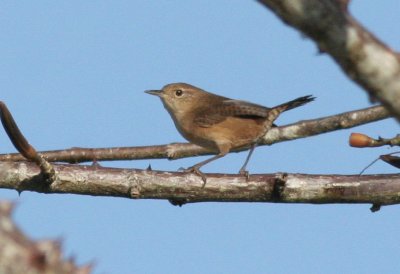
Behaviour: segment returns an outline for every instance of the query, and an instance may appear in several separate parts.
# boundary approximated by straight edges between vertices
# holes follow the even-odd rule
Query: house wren
[[[147,93],[158,96],[171,116],[174,122],[176,127],[183,137],[192,143],[217,152],[218,154],[195,165],[185,170],[186,171],[195,173],[202,177],[205,184],[207,177],[198,169],[208,163],[224,156],[232,150],[245,147],[250,147],[249,153],[240,171],[241,174],[247,174],[245,169],[248,162],[255,147],[259,141],[273,125],[274,120],[283,112],[303,105],[314,100],[314,97],[307,95],[271,108],[266,107],[244,101],[231,99],[207,92],[194,86],[184,83],[173,83],[165,86],[160,90],[149,90],[145,92]]]

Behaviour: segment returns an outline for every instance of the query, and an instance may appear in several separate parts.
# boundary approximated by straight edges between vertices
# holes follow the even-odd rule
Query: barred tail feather
[[[286,111],[291,109],[296,108],[303,105],[315,100],[315,99],[316,98],[311,95],[307,95],[307,96],[300,97],[291,101],[285,103],[278,106],[274,107],[274,109],[276,108],[280,110],[280,112]]]
[[[285,103],[272,108],[269,112],[264,124],[265,128],[265,134],[273,125],[273,123],[282,112],[301,106],[310,102],[314,100],[316,98],[311,95],[307,95],[309,96],[304,96]]]

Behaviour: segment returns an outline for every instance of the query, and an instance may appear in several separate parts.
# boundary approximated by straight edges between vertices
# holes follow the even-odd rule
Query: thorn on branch
[[[96,167],[100,167],[98,168],[102,167],[100,163],[94,158],[92,162],[92,166]]]
[[[381,209],[381,205],[379,204],[373,204],[371,208],[370,207],[371,212],[374,212],[372,213],[379,211]]]
[[[55,171],[53,166],[40,154],[30,145],[19,129],[16,123],[7,107],[4,102],[0,101],[0,115],[1,121],[5,130],[7,134],[14,146],[26,159],[31,161],[35,163],[40,167],[41,173],[44,177],[47,183],[52,183],[55,179]]]
[[[170,199],[168,200],[172,205],[182,207],[183,205],[187,203],[187,199],[183,198],[179,199],[177,198],[173,198],[175,199]]]

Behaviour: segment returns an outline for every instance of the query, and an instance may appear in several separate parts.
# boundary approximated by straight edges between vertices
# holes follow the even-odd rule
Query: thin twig
[[[133,147],[97,148],[76,148],[41,152],[49,161],[54,162],[80,163],[94,161],[132,160],[139,159],[152,159],[163,158],[174,159],[212,154],[213,152],[192,144],[184,143],[173,143],[175,144],[153,146]],[[381,106],[367,108],[312,120],[307,120],[285,126],[275,128],[271,129],[261,141],[261,145],[271,145],[271,144],[320,134],[332,131],[349,128],[385,119],[390,117],[389,113]],[[0,161],[22,161],[25,159],[18,154],[4,154],[0,156]]]

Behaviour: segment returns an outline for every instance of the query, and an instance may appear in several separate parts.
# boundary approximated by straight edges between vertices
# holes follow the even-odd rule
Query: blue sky
[[[367,95],[346,77],[328,55],[318,55],[314,43],[285,25],[269,11],[254,1],[1,1],[0,6],[0,100],[6,102],[30,143],[40,150],[76,147],[140,146],[184,141],[174,127],[172,121],[159,100],[142,92],[173,82],[187,82],[218,94],[271,106],[308,94],[316,96],[316,101],[304,107],[285,113],[278,119],[277,125],[329,115],[370,106]],[[18,202],[15,220],[34,239],[62,238],[65,253],[76,257],[78,263],[96,262],[95,273],[393,273],[400,268],[398,237],[400,226],[398,206],[385,207],[373,215],[369,210],[370,205],[298,205],[247,203],[202,203],[173,208],[167,201],[138,200],[70,195],[48,195],[24,192],[20,197],[15,191],[0,190],[0,198]],[[395,151],[387,148],[367,149],[350,148],[347,144],[350,132],[363,132],[373,136],[391,137],[399,132],[393,119],[353,129],[257,148],[248,166],[251,173],[295,172],[318,174],[355,174],[379,155]],[[398,1],[364,1],[353,2],[350,9],[360,21],[394,49],[400,49],[400,39],[395,26],[400,24]],[[173,160],[150,160],[102,163],[106,166],[144,168],[151,164],[153,169],[172,170],[192,165],[204,157]],[[211,172],[237,173],[247,153],[234,153],[205,167],[202,171]],[[0,153],[15,152],[4,132],[0,131]],[[383,163],[377,163],[366,173],[389,173],[398,171]]]

